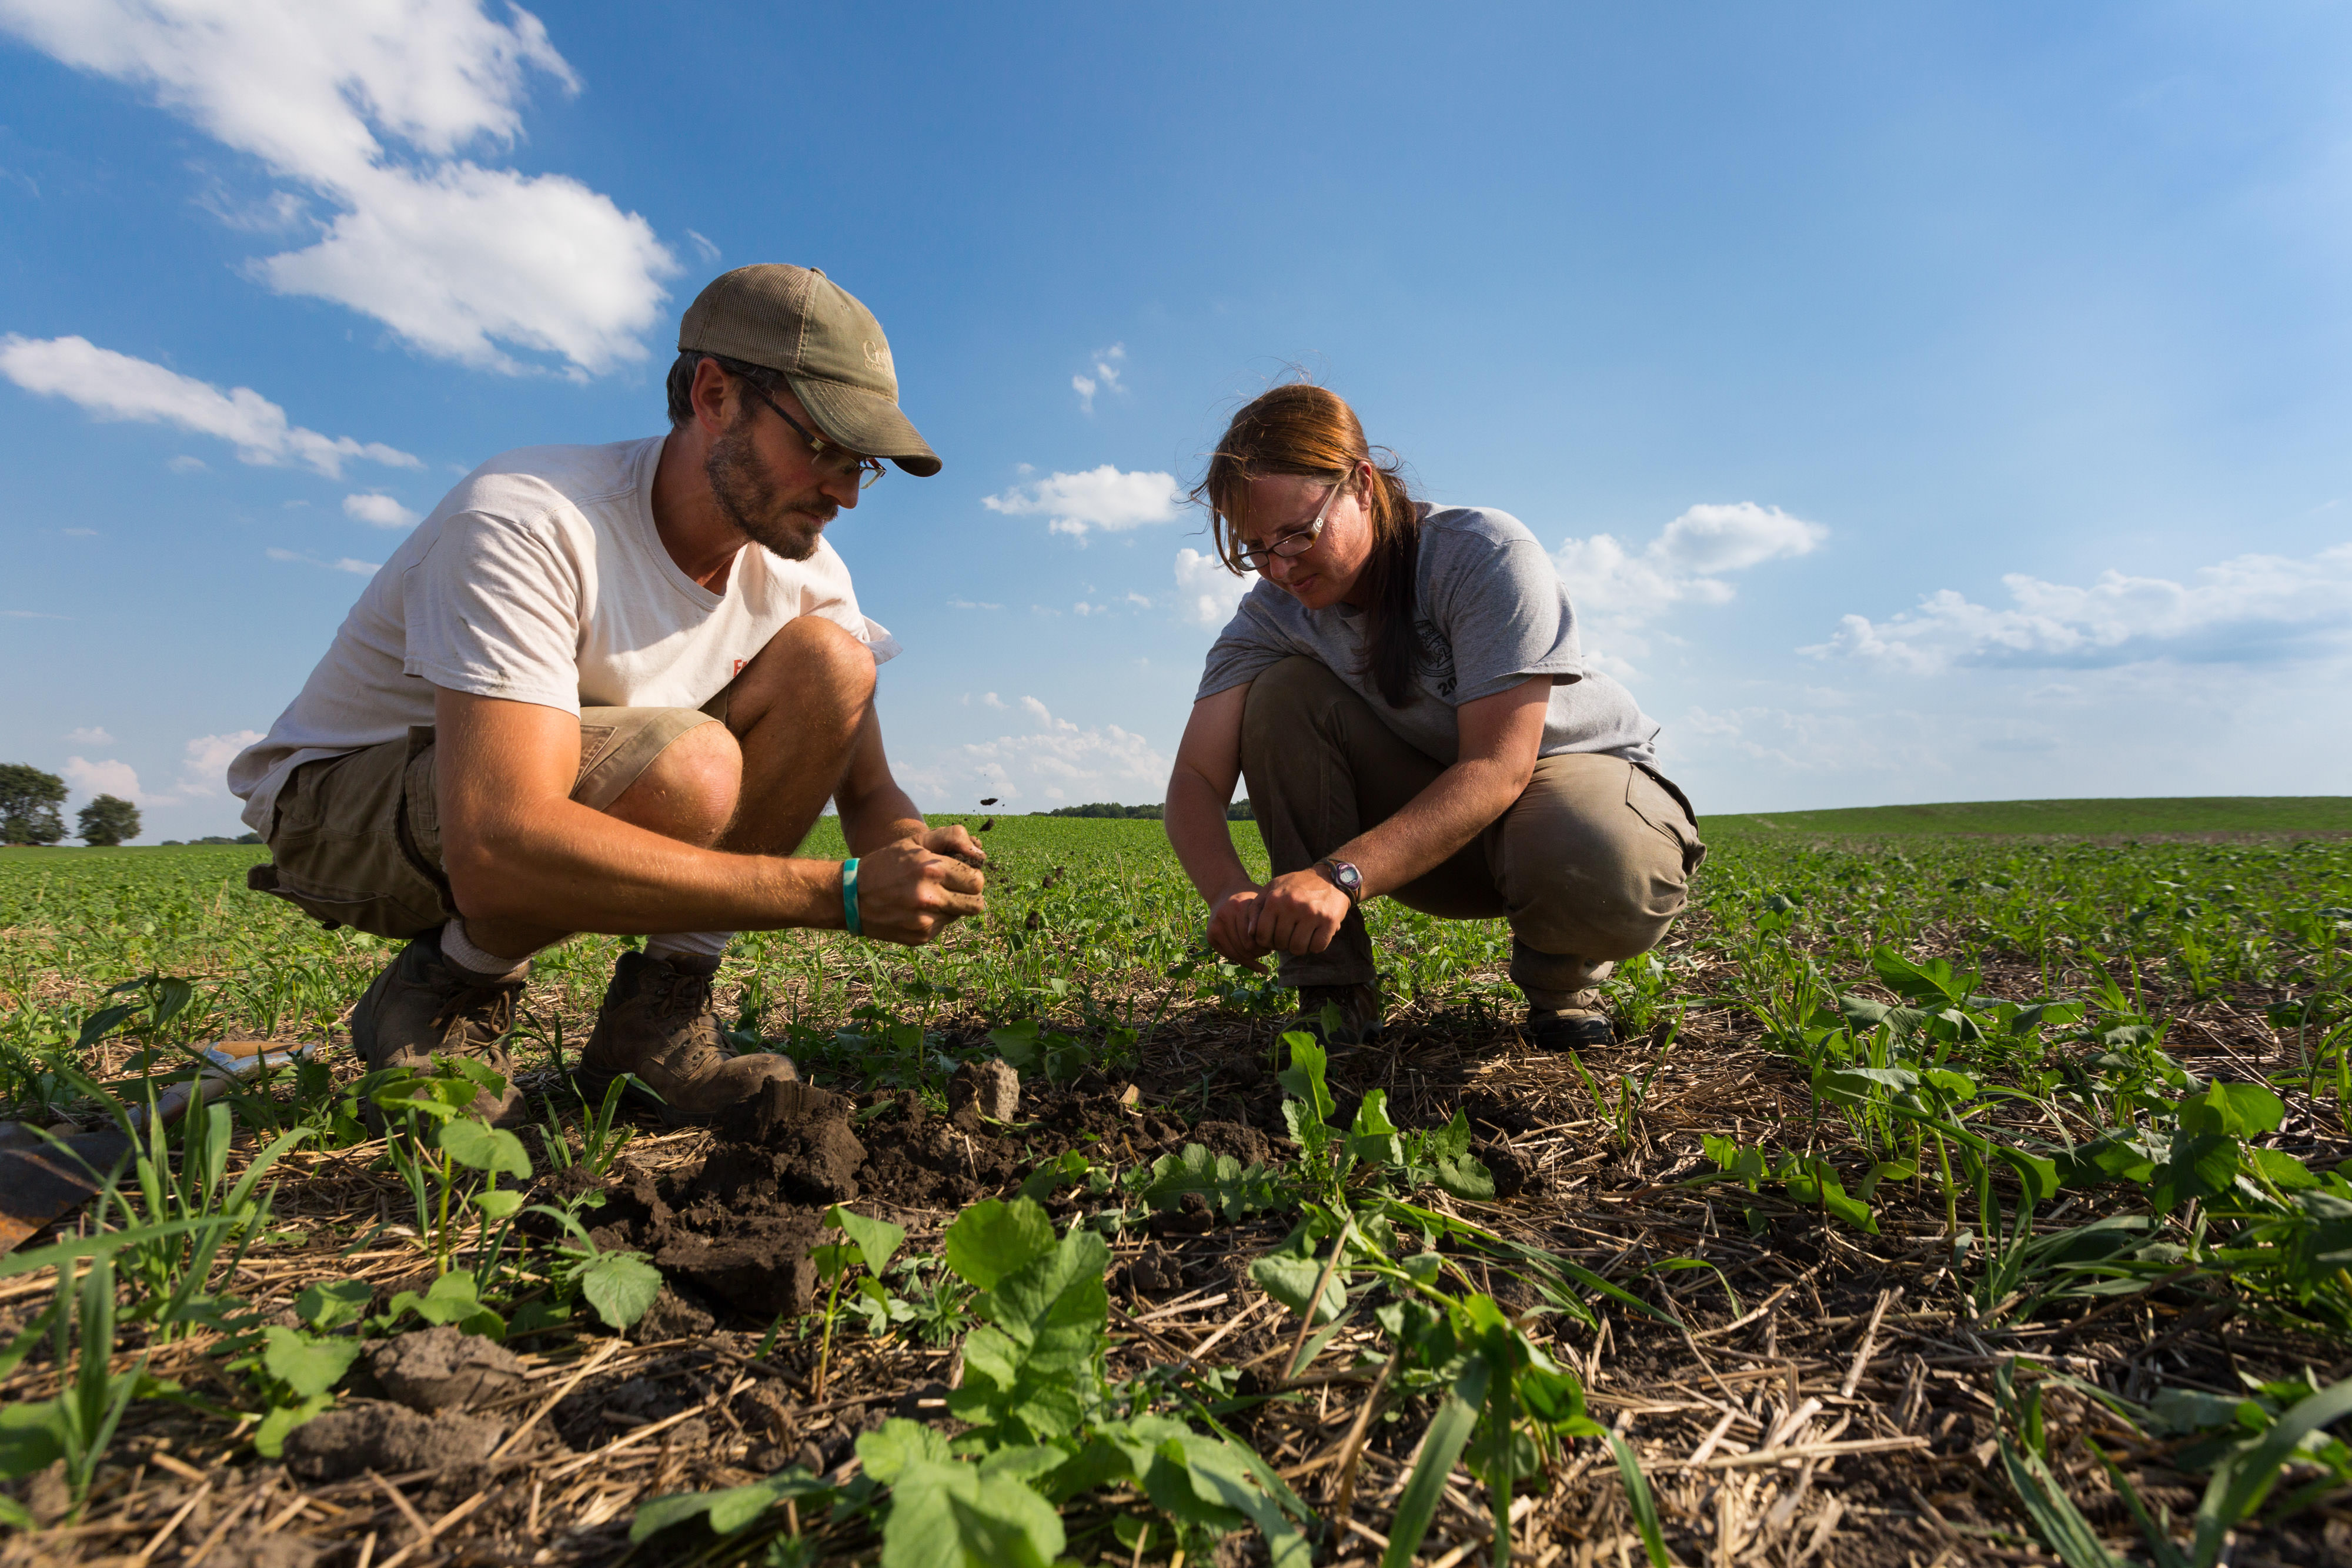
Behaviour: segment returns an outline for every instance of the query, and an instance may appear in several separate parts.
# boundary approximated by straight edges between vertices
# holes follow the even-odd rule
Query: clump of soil
[[[522,1363],[503,1346],[483,1337],[446,1325],[400,1335],[374,1352],[370,1365],[379,1385],[392,1400],[423,1414],[462,1407],[520,1389],[526,1383]]]
[[[721,1114],[701,1163],[662,1176],[634,1172],[610,1184],[593,1236],[598,1245],[646,1251],[669,1280],[697,1296],[761,1321],[810,1309],[819,1282],[807,1253],[823,1239],[822,1213],[833,1203],[860,1202],[882,1209],[947,1212],[1012,1189],[1042,1164],[1073,1149],[1129,1166],[1196,1142],[1247,1163],[1274,1157],[1266,1134],[1240,1122],[1207,1121],[1192,1129],[1160,1110],[1132,1108],[1105,1084],[1090,1090],[1049,1090],[1028,1095],[1025,1122],[1007,1123],[993,1113],[1022,1105],[1019,1081],[1008,1067],[966,1079],[953,1115],[940,1117],[910,1092],[872,1094],[859,1101],[802,1081],[770,1084],[757,1097]],[[681,1301],[670,1315],[683,1335],[698,1332],[699,1311]]]
[[[488,1458],[503,1437],[503,1427],[493,1420],[444,1408],[429,1417],[397,1403],[362,1402],[328,1411],[296,1427],[286,1438],[283,1452],[288,1469],[312,1482],[340,1480],[373,1469],[380,1474],[395,1474],[481,1462]]]

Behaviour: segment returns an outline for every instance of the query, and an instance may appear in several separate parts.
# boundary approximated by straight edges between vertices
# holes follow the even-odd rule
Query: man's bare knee
[[[607,810],[611,816],[673,839],[707,847],[718,841],[734,816],[740,789],[742,761],[740,745],[725,725],[708,722],[688,731],[667,747]]]

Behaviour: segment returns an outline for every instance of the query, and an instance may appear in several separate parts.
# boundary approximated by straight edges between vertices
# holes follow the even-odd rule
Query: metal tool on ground
[[[131,1153],[133,1139],[118,1126],[83,1132],[64,1128],[38,1130],[13,1123],[0,1124],[0,1255],[8,1252],[47,1226],[73,1212],[100,1189],[110,1173]],[[236,1082],[309,1057],[316,1049],[315,1041],[291,1045],[264,1040],[224,1041],[195,1052],[202,1065],[194,1077],[171,1083],[155,1100],[152,1112],[160,1124],[170,1125],[193,1107],[217,1099]],[[143,1103],[130,1106],[126,1119],[133,1134],[145,1130],[150,1107]]]

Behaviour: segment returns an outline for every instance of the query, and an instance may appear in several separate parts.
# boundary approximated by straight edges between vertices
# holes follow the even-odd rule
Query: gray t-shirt
[[[1543,674],[1555,679],[1539,755],[1603,752],[1651,766],[1657,728],[1618,682],[1583,667],[1572,605],[1551,559],[1524,525],[1503,511],[1479,507],[1435,508],[1423,503],[1414,620],[1421,648],[1406,706],[1390,707],[1363,665],[1366,644],[1362,612],[1343,605],[1312,612],[1268,580],[1258,580],[1211,649],[1195,701],[1250,682],[1277,661],[1297,653],[1314,658],[1339,675],[1401,738],[1432,758],[1450,764],[1459,757],[1457,707]]]

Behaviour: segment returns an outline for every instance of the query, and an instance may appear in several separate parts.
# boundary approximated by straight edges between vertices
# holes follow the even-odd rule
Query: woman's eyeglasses
[[[1239,548],[1236,552],[1243,563],[1262,574],[1273,558],[1296,559],[1313,547],[1323,528],[1336,499],[1349,487],[1350,480],[1344,478],[1334,483],[1322,506],[1308,524],[1263,546]]]
[[[747,380],[745,383],[755,396],[806,442],[817,457],[817,465],[845,478],[858,474],[860,488],[871,487],[886,472],[882,460],[857,455],[808,430],[773,401],[767,392]]]

